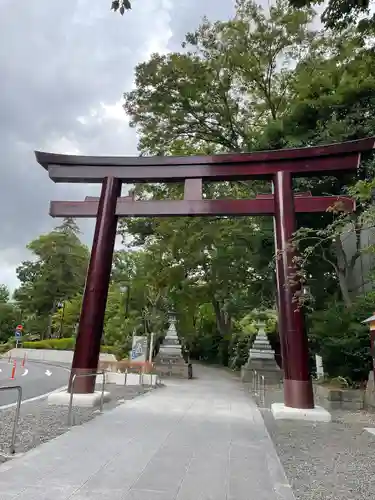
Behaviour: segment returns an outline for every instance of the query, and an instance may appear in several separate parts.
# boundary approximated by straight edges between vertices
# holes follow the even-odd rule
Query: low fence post
[[[105,378],[105,370],[100,370],[102,371],[88,373],[78,374],[74,374],[72,378],[71,389],[68,410],[68,414],[67,423],[69,427],[72,425],[72,411],[74,391],[74,384],[76,379],[82,377],[102,375],[103,376],[102,385],[100,404],[99,408],[101,413],[103,411],[104,401]]]
[[[3,386],[5,387],[0,387],[0,391],[13,390],[17,390],[18,394],[15,415],[12,431],[11,441],[9,449],[10,454],[13,455],[15,454],[15,446],[16,436],[19,418],[22,399],[22,387],[20,386]]]

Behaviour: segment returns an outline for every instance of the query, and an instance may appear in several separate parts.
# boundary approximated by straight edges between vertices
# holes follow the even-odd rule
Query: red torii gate
[[[375,137],[366,139],[316,147],[209,156],[159,157],[92,157],[36,152],[37,161],[45,168],[53,182],[102,183],[100,199],[88,197],[83,202],[63,201],[51,201],[50,214],[54,217],[97,217],[89,267],[86,282],[71,375],[75,373],[89,373],[97,370],[118,217],[173,216],[274,215],[275,225],[275,246],[279,257],[277,261],[277,281],[279,313],[279,330],[284,373],[284,402],[287,407],[309,409],[314,407],[312,384],[308,366],[308,347],[302,312],[293,302],[294,293],[300,288],[300,284],[291,285],[290,278],[293,272],[293,256],[288,246],[296,225],[295,212],[323,212],[337,202],[341,202],[347,210],[353,210],[353,201],[346,197],[312,197],[309,193],[293,195],[292,180],[294,176],[330,175],[358,169],[361,152],[374,149]],[[241,179],[267,179],[272,181],[274,195],[264,195],[251,200],[237,199],[224,199],[214,200],[202,199],[202,181],[240,180]],[[185,181],[184,200],[135,201],[130,197],[121,197],[121,183],[176,182]],[[84,393],[93,393],[95,385],[95,377],[77,378],[74,391]]]

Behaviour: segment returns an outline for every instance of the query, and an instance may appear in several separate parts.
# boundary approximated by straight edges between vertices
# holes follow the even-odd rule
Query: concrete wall
[[[73,351],[56,350],[48,349],[36,349],[14,348],[4,355],[5,358],[10,355],[14,358],[22,358],[26,355],[30,361],[39,361],[68,364],[71,364],[73,359]],[[104,353],[100,353],[100,361],[116,361],[116,357],[112,354]]]
[[[111,384],[133,386],[145,385],[152,386],[156,386],[160,381],[159,375],[153,374],[141,374],[141,375],[134,373],[124,373],[106,372],[105,377],[105,383]],[[103,375],[97,375],[96,380],[96,385],[101,385],[103,381]]]
[[[375,262],[374,255],[369,253],[364,252],[357,260],[354,269],[353,278],[350,284],[350,289],[353,294],[354,295],[366,292],[371,290],[374,287],[369,279],[370,272],[375,268]],[[342,233],[341,239],[346,256],[349,260],[353,256],[357,249],[356,242],[356,236],[354,232],[349,230]],[[360,248],[363,250],[371,245],[375,245],[375,228],[365,228],[361,231],[360,238]]]

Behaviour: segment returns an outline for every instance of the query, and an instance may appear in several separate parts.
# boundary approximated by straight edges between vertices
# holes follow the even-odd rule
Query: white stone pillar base
[[[95,407],[100,405],[101,395],[101,391],[94,391],[96,392],[81,394],[76,392],[73,396],[73,406],[77,407],[86,407],[90,408]],[[71,394],[65,390],[61,392],[51,393],[48,397],[48,404],[51,405],[65,406],[69,406],[70,398]],[[104,393],[104,402],[108,402],[110,399],[110,393],[106,391]]]
[[[283,419],[294,420],[299,420],[319,422],[331,422],[331,414],[327,410],[320,406],[316,406],[312,409],[303,409],[287,407],[282,403],[273,403],[271,406],[271,410],[275,420]]]

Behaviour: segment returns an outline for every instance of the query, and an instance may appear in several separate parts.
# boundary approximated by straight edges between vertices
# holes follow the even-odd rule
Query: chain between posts
[[[20,386],[7,386],[3,387],[0,387],[0,391],[13,390],[17,390],[18,392],[18,396],[17,400],[15,416],[13,424],[12,434],[10,448],[10,454],[13,455],[15,454],[15,445],[17,428],[19,419],[21,402],[22,400],[22,387]]]
[[[72,379],[70,397],[68,411],[68,426],[72,426],[72,410],[74,391],[74,384],[76,379],[91,376],[103,375],[102,383],[102,387],[100,403],[100,412],[104,411],[103,410],[104,399],[105,377],[105,370],[101,370],[101,371],[79,374],[74,374]]]

